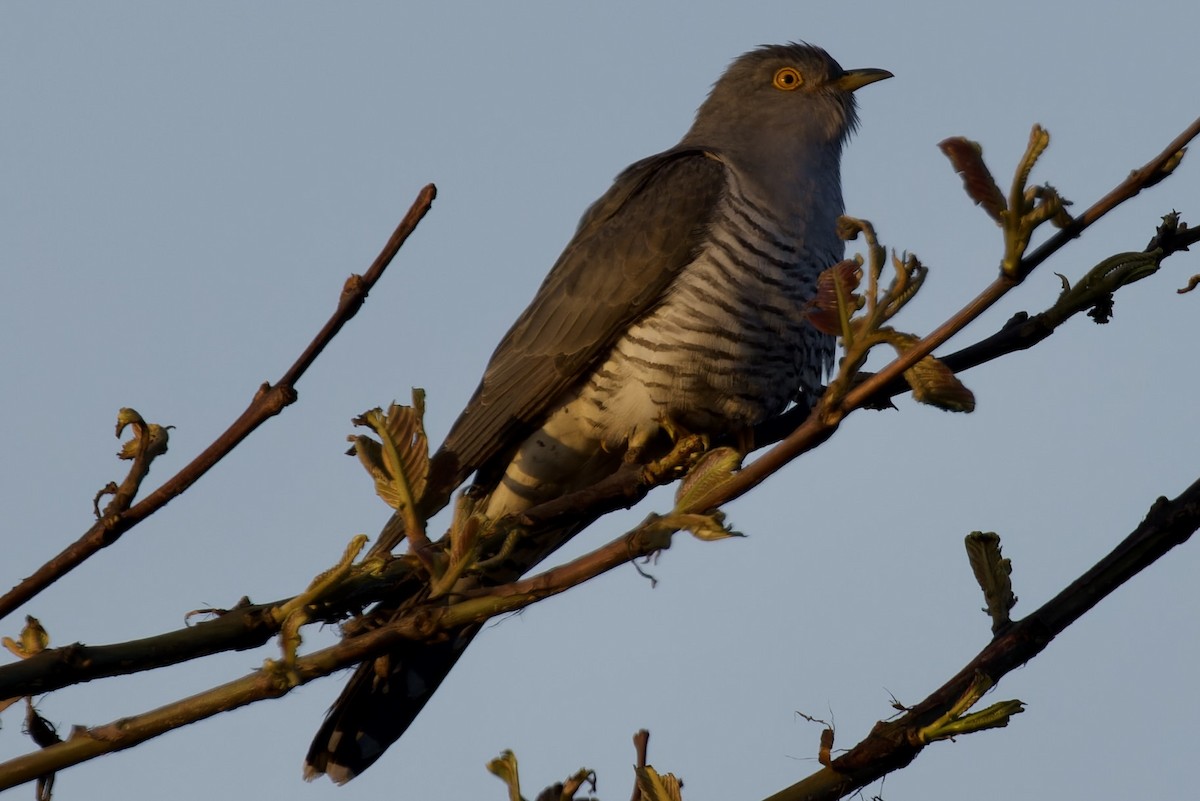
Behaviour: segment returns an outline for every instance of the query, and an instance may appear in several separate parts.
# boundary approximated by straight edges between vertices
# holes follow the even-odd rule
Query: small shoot
[[[682,480],[676,490],[674,514],[701,514],[714,510],[716,499],[720,497],[721,491],[733,478],[734,474],[741,466],[743,455],[735,449],[730,447],[717,447],[705,453]]]
[[[913,735],[920,745],[988,729],[1007,727],[1011,717],[1024,711],[1024,703],[1018,700],[998,702],[976,713],[966,714],[993,685],[992,680],[981,672],[977,672],[967,690],[947,712],[929,725],[921,728]]]
[[[1012,568],[1011,561],[1002,556],[999,536],[993,532],[973,531],[965,537],[965,545],[971,569],[984,595],[986,605],[984,611],[992,618],[992,634],[997,634],[1011,624],[1010,612],[1018,600],[1012,590],[1011,576]]]
[[[1021,261],[1029,245],[1034,231],[1044,223],[1051,222],[1061,229],[1073,221],[1066,209],[1071,204],[1048,184],[1031,187],[1027,185],[1033,169],[1050,142],[1050,134],[1039,125],[1033,125],[1026,150],[1016,170],[1008,198],[1004,197],[982,157],[982,148],[978,143],[962,137],[952,137],[938,144],[962,179],[968,196],[978,205],[1003,229],[1005,249],[1001,264],[1002,274],[1014,280],[1022,280]]]
[[[425,530],[425,522],[418,513],[417,504],[425,489],[430,465],[428,440],[423,425],[425,405],[424,390],[413,388],[413,406],[392,404],[386,413],[380,408],[371,409],[353,420],[356,425],[372,429],[380,439],[376,440],[366,435],[349,436],[354,452],[373,479],[377,494],[404,519],[406,535],[411,549],[434,574],[429,540]]]
[[[133,431],[133,437],[124,443],[117,454],[119,459],[133,461],[129,472],[120,485],[110,482],[97,493],[93,500],[94,513],[97,519],[118,515],[128,509],[136,496],[142,482],[149,473],[152,461],[168,451],[169,431],[172,427],[146,422],[136,410],[122,407],[119,411],[115,434],[119,439],[128,427]],[[102,512],[99,507],[101,499],[109,495],[113,496]]]
[[[683,782],[671,773],[660,774],[651,766],[647,765],[635,768],[637,787],[643,801],[681,801],[682,797],[681,793]]]
[[[18,641],[6,636],[0,641],[7,650],[19,658],[26,659],[35,656],[43,651],[49,646],[50,638],[48,633],[37,618],[27,615],[25,624],[20,632]]]
[[[1113,307],[1113,293],[1122,286],[1133,283],[1154,274],[1159,269],[1164,253],[1160,247],[1146,252],[1120,253],[1105,259],[1090,270],[1073,286],[1063,278],[1064,288],[1053,306],[1043,313],[1052,325],[1057,325],[1073,315],[1086,309],[1090,317],[1098,324],[1104,324],[1110,321]]]
[[[502,780],[508,789],[508,795],[509,801],[524,801],[520,791],[519,771],[516,757],[512,751],[506,749],[497,757],[489,761],[486,766],[488,771]]]
[[[49,647],[50,641],[49,635],[38,619],[31,616],[26,616],[26,622],[19,635],[17,640],[5,636],[0,641],[9,652],[21,659],[28,659],[41,653]],[[0,711],[5,710],[19,700],[20,696],[0,700]],[[30,709],[32,714],[32,705]]]
[[[594,794],[596,786],[596,775],[594,771],[584,768],[575,772],[564,782],[555,784],[542,791],[537,797],[537,801],[572,801],[584,784],[588,784]],[[488,771],[502,780],[507,787],[509,801],[525,801],[520,791],[520,784],[517,760],[512,751],[505,749],[500,756],[489,761],[486,766]]]
[[[913,254],[893,254],[890,260],[893,276],[886,288],[881,288],[881,279],[888,261],[886,249],[880,245],[871,223],[843,216],[839,221],[839,235],[848,241],[863,235],[867,246],[866,271],[861,255],[852,261],[843,262],[824,272],[819,280],[816,307],[811,319],[822,330],[840,332],[845,353],[838,373],[820,404],[825,415],[836,418],[841,413],[839,404],[853,384],[855,377],[865,364],[871,350],[881,344],[890,345],[901,355],[920,341],[917,336],[896,330],[888,323],[916,296],[929,271]],[[916,401],[949,411],[969,412],[975,409],[975,397],[943,363],[927,355],[904,373]],[[861,295],[855,293],[864,277],[868,283]],[[836,311],[828,309],[832,297]]]

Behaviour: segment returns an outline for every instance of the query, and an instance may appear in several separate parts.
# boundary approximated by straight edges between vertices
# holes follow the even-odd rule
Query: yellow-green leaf
[[[652,766],[647,766],[635,768],[637,784],[643,798],[649,801],[681,801],[682,797],[681,793],[682,783],[671,773],[659,775]]]
[[[721,488],[731,480],[734,473],[741,466],[742,454],[732,447],[719,447],[708,451],[690,470],[681,482],[676,494],[675,512],[681,513],[704,512],[712,508]]]
[[[931,356],[927,356],[905,371],[905,378],[912,388],[914,399],[921,403],[931,405],[946,411],[959,412],[972,412],[975,408],[975,398],[972,392],[941,362]]]
[[[5,637],[0,640],[5,648],[18,657],[24,659],[37,655],[43,651],[49,646],[50,640],[48,633],[37,618],[30,616],[26,616],[26,623],[19,636],[20,642],[15,641],[11,638]]]
[[[520,790],[517,760],[513,752],[506,749],[498,757],[491,760],[487,763],[487,770],[502,780],[508,788],[510,801],[522,801]]]
[[[429,472],[429,458],[428,441],[423,426],[424,392],[414,388],[412,407],[393,403],[385,414],[380,408],[371,409],[354,420],[355,424],[373,429],[380,436],[380,441],[361,435],[349,437],[354,446],[354,451],[374,481],[377,494],[393,509],[399,509],[402,504],[417,502],[424,492]]]

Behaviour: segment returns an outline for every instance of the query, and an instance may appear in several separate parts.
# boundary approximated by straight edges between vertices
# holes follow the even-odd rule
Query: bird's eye
[[[776,71],[773,80],[773,84],[775,88],[786,91],[794,90],[800,87],[803,82],[802,74],[796,69],[792,67],[783,67]]]

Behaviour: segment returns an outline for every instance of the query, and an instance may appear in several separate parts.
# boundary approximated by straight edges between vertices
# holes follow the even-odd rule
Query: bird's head
[[[737,58],[720,78],[697,113],[696,120],[683,142],[687,144],[718,149],[731,154],[772,154],[773,158],[790,154],[802,159],[813,157],[815,151],[831,152],[836,156],[858,123],[854,91],[868,84],[891,77],[891,72],[878,69],[844,69],[821,48],[806,44],[762,46]]]

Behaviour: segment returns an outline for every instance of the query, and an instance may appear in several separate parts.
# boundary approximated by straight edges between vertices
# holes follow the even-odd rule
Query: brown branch
[[[1151,507],[1142,523],[1103,559],[1035,612],[1002,630],[991,642],[950,680],[895,721],[877,723],[866,738],[823,769],[772,796],[766,801],[830,801],[841,798],[891,772],[907,766],[925,747],[916,733],[943,715],[962,696],[977,674],[983,673],[994,684],[1011,671],[1029,662],[1046,648],[1057,635],[1110,594],[1175,547],[1187,541],[1200,526],[1200,479],[1173,500],[1160,497]]]
[[[541,599],[559,593],[632,560],[669,547],[672,534],[649,522],[614,540],[596,551],[527,579],[494,588],[472,592],[450,606],[417,606],[385,625],[285,664],[270,663],[252,674],[136,716],[122,718],[102,726],[75,729],[67,740],[0,764],[0,791],[104,754],[127,749],[169,731],[257,701],[281,697],[293,688],[392,650],[402,641],[429,641],[440,632],[482,622],[494,616],[519,610]]]
[[[405,241],[429,209],[436,194],[435,186],[430,184],[422,189],[414,203],[366,274],[361,276],[353,275],[346,281],[336,311],[297,360],[273,387],[268,382],[262,385],[245,411],[209,446],[180,471],[137,504],[119,513],[103,516],[83,536],[14,587],[0,599],[0,619],[6,616],[94,554],[117,541],[123,534],[185,491],[264,422],[281,411],[296,400],[295,384],[317,357],[362,305],[369,292]]]
[[[295,600],[288,598],[265,604],[247,603],[221,613],[217,618],[151,637],[105,645],[86,645],[78,643],[45,650],[35,656],[0,667],[0,699],[39,694],[93,680],[160,668],[225,651],[251,649],[262,645],[280,632],[281,624],[274,612]],[[521,599],[526,603],[557,593],[630,560],[667,546],[667,540],[656,540],[635,530],[577,559],[527,579],[461,594],[458,599],[475,603],[475,607],[462,607],[452,615],[474,615],[476,607],[487,605],[486,598]],[[363,571],[351,577],[306,610],[309,623],[336,623],[381,599],[416,594],[421,571],[414,572],[411,560],[395,559],[379,572]],[[442,605],[415,606],[404,614],[409,617],[425,616]]]
[[[89,645],[78,643],[46,649],[34,656],[0,667],[0,699],[41,694],[79,683],[160,668],[225,651],[250,649],[263,645],[280,631],[282,625],[273,612],[292,602],[292,597],[258,605],[246,602],[228,610],[216,611],[217,617],[162,634],[113,644]],[[358,613],[380,598],[411,590],[415,579],[409,562],[398,558],[378,573],[363,572],[345,580],[333,591],[307,610],[310,622],[336,623]]]

